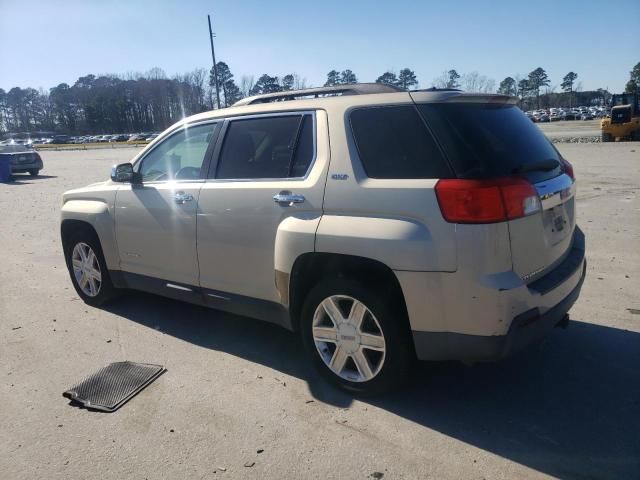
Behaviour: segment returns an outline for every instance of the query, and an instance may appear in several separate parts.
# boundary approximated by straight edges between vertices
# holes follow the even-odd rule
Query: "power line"
[[[213,64],[214,77],[216,93],[217,104],[217,108],[220,109],[221,107],[220,100],[218,79],[217,70],[217,66],[215,57],[214,44],[213,39],[214,35],[212,31],[211,20],[210,15],[207,15],[208,19],[209,33],[211,49]]]

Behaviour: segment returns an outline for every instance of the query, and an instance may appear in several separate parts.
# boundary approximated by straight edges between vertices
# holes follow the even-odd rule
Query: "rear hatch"
[[[11,156],[11,163],[15,166],[19,166],[24,164],[28,165],[32,164],[37,161],[39,156],[36,152],[30,151],[25,151],[27,152],[13,153]]]
[[[487,180],[520,177],[532,184],[540,199],[540,207],[525,215],[508,221],[513,270],[527,282],[535,281],[563,260],[571,245],[575,226],[575,190],[572,168],[542,133],[508,97],[460,95],[439,103],[420,103],[418,96],[413,96],[420,111],[441,145],[459,179]]]

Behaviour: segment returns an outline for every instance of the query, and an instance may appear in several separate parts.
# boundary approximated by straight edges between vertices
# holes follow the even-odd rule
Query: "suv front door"
[[[322,213],[323,195],[329,156],[326,112],[291,112],[234,118],[225,122],[207,180],[201,189],[197,224],[200,283],[206,299],[211,306],[252,315],[251,309],[230,308],[229,303],[237,302],[265,306],[264,302],[256,304],[255,299],[271,302],[281,302],[275,280],[274,253],[277,234],[282,223],[294,216],[298,225],[307,222],[309,232],[305,246],[295,246],[313,252],[315,228]]]
[[[157,290],[167,290],[160,293],[170,295],[171,290],[188,293],[193,291],[192,286],[197,286],[199,280],[196,247],[196,215],[199,192],[204,181],[216,130],[216,122],[185,126],[167,137],[140,160],[135,168],[142,178],[142,184],[123,185],[117,193],[115,205],[115,230],[122,271],[128,273],[127,282],[139,288]]]

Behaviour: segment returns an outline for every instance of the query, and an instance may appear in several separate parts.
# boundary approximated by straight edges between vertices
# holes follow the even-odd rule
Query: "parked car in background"
[[[0,146],[0,155],[8,157],[12,174],[21,173],[28,173],[32,176],[37,176],[43,167],[43,163],[39,154],[32,149],[24,145],[14,143],[10,145],[4,145]]]
[[[149,136],[146,134],[134,134],[129,137],[128,141],[132,142],[137,141],[145,141],[145,139]]]
[[[585,272],[584,235],[576,225],[574,170],[537,127],[533,126],[510,97],[437,90],[408,92],[380,83],[282,92],[246,98],[233,107],[202,113],[185,119],[165,131],[130,162],[114,166],[110,180],[63,194],[61,234],[65,259],[74,288],[85,303],[96,306],[113,299],[119,288],[139,289],[267,321],[298,331],[309,360],[331,381],[352,392],[379,392],[393,389],[406,378],[413,360],[496,360],[516,351],[568,321],[567,312],[579,295]]]

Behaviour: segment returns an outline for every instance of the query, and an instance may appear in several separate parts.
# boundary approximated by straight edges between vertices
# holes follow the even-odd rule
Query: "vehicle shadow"
[[[18,185],[26,185],[31,184],[39,180],[43,180],[55,178],[59,177],[52,175],[40,175],[34,176],[28,175],[13,174],[10,181],[2,184],[15,186]]]
[[[397,393],[379,398],[359,399],[416,423],[546,474],[565,479],[582,478],[640,478],[640,333],[575,321],[571,321],[568,330],[555,329],[543,343],[507,360],[468,367],[455,363],[419,364],[408,387]],[[134,293],[107,308],[110,312],[200,346],[228,353],[305,380],[316,400],[344,408],[351,404],[353,397],[326,384],[307,363],[295,334],[266,323],[185,304],[152,295]]]

